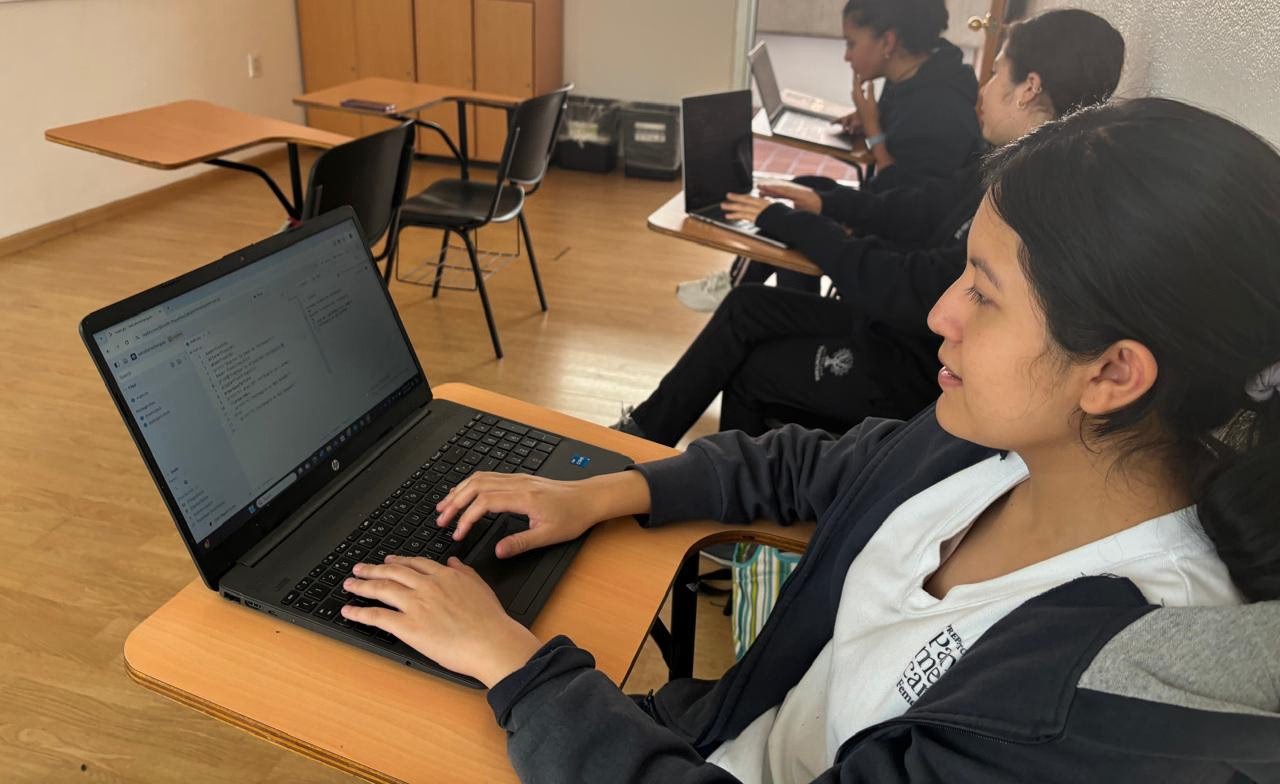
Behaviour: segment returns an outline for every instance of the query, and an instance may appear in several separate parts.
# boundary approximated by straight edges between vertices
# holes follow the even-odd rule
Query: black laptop
[[[689,216],[783,248],[786,244],[765,235],[753,222],[729,219],[721,207],[728,193],[751,193],[753,189],[753,137],[751,129],[751,94],[749,89],[683,98],[682,103],[682,140],[685,211]]]
[[[787,101],[779,88],[765,42],[761,41],[748,54],[750,66],[772,133],[776,135],[799,140],[829,148],[834,151],[849,152],[853,150],[853,138],[836,123],[840,118],[852,111],[852,107],[826,105],[819,99],[809,96],[802,96],[800,101]]]
[[[79,329],[204,581],[228,600],[472,687],[480,683],[441,667],[384,632],[348,621],[338,612],[343,603],[375,604],[341,590],[342,582],[357,562],[379,563],[390,553],[444,560],[457,554],[491,584],[509,615],[526,625],[532,622],[581,545],[579,540],[500,561],[493,552],[499,538],[527,526],[527,519],[495,514],[460,543],[436,523],[435,504],[472,471],[519,472],[560,479],[582,478],[621,470],[631,462],[621,455],[434,397],[350,208],[341,208],[85,317]]]

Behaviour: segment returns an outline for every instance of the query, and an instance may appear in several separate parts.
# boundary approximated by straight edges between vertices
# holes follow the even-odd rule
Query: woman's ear
[[[880,36],[880,41],[883,48],[884,58],[886,60],[890,59],[897,50],[899,41],[895,30],[890,29]]]
[[[1043,92],[1043,87],[1041,79],[1038,73],[1034,72],[1030,72],[1022,83],[1016,89],[1016,100],[1019,108],[1024,108],[1027,106],[1033,105]]]
[[[1114,344],[1099,358],[1088,365],[1089,376],[1081,394],[1080,407],[1088,415],[1099,416],[1115,412],[1137,401],[1153,387],[1158,375],[1158,365],[1153,354],[1145,345],[1133,340],[1122,340]]]

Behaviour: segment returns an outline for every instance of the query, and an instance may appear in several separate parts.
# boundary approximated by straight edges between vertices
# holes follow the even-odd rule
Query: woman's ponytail
[[[1201,525],[1214,544],[1219,556],[1226,565],[1238,589],[1251,601],[1280,598],[1280,394],[1272,394],[1269,399],[1253,404],[1215,437],[1217,448],[1202,457],[1198,479],[1193,483],[1193,492]]]

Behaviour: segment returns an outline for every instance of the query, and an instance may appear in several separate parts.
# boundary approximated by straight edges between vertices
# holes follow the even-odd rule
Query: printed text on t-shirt
[[[962,639],[952,626],[948,625],[944,630],[925,644],[916,654],[906,668],[897,684],[899,694],[910,706],[934,683],[968,650]]]

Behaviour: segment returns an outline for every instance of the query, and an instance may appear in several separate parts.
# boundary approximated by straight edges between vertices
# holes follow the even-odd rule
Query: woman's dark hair
[[[940,36],[947,28],[949,16],[944,0],[848,0],[842,12],[843,17],[860,27],[870,27],[879,37],[892,28],[903,46],[910,52],[920,54],[929,52],[935,47]]]
[[[990,155],[985,174],[991,205],[1021,240],[1021,266],[1038,301],[1057,352],[1074,361],[1094,360],[1117,341],[1132,338],[1149,348],[1158,363],[1158,377],[1151,389],[1135,403],[1105,416],[1082,418],[1082,432],[1120,447],[1125,457],[1149,448],[1161,450],[1188,484],[1203,526],[1240,591],[1251,600],[1280,598],[1280,392],[1260,402],[1246,392],[1246,384],[1280,360],[1280,155],[1265,140],[1227,119],[1170,99],[1143,98],[1091,107],[1045,125]]]
[[[1060,117],[1075,110],[1107,100],[1117,87],[1124,62],[1125,43],[1121,34],[1104,19],[1092,13],[1074,8],[1047,12],[1007,27],[1003,53],[1010,66],[1012,81],[1019,85],[1033,72],[1039,75],[1043,91],[1051,103],[1055,116]]]

